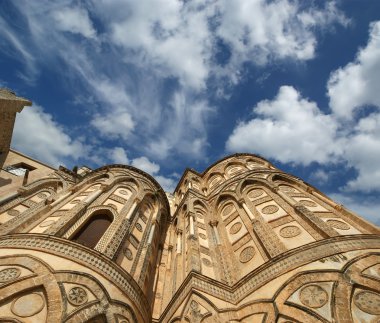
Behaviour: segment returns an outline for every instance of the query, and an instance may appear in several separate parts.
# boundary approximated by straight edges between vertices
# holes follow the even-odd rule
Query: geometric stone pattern
[[[55,321],[76,322],[86,321],[149,322],[192,321],[196,322],[259,321],[265,318],[267,322],[304,322],[320,320],[348,322],[359,315],[380,315],[380,282],[373,270],[365,275],[360,273],[376,264],[367,262],[367,250],[371,248],[373,257],[380,246],[379,230],[336,204],[299,179],[275,169],[269,162],[251,154],[237,154],[218,161],[200,174],[191,169],[186,170],[174,193],[166,195],[151,176],[130,166],[112,165],[89,171],[83,176],[62,168],[53,175],[56,179],[54,187],[33,184],[20,190],[20,195],[0,206],[1,213],[8,219],[0,229],[0,247],[0,311],[22,318],[43,315],[55,309],[64,317],[47,316]],[[112,220],[92,249],[69,240],[84,230],[95,214],[109,213]],[[29,261],[47,261],[47,273],[37,272],[15,263],[2,264],[1,254],[30,255]],[[44,283],[28,289],[10,288],[41,279],[49,279],[59,292],[52,301],[49,292],[39,289]],[[12,299],[2,293],[18,293],[6,309],[2,299]],[[65,266],[69,262],[76,265],[67,269],[67,276],[53,268]],[[98,285],[75,279],[79,275],[93,279]],[[286,303],[291,296],[298,301],[297,306]],[[353,312],[340,310],[345,306],[350,309],[351,303]],[[346,231],[351,229],[356,235],[344,235]],[[64,189],[57,191],[59,181]],[[144,211],[148,204],[149,212]]]

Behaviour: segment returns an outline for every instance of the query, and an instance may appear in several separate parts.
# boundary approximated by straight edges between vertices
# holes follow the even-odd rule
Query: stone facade
[[[346,209],[300,179],[279,170],[261,157],[250,154],[236,154],[220,160],[201,173],[187,168],[173,194],[165,193],[155,179],[137,168],[123,165],[109,165],[93,170],[84,167],[75,173],[61,166],[18,187],[9,184],[0,201],[0,321],[15,322],[276,322],[380,322],[380,232],[378,228]],[[98,236],[91,248],[86,239]],[[24,156],[23,164],[28,164],[31,160]]]

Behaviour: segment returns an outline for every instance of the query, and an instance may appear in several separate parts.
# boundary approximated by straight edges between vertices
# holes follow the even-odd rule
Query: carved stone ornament
[[[133,258],[133,256],[132,252],[129,248],[125,248],[124,250],[124,254],[125,256],[128,260],[132,260]]]
[[[129,192],[126,190],[121,190],[118,192],[122,195],[129,195]]]
[[[304,206],[309,207],[315,207],[319,206],[314,202],[309,200],[300,200],[299,203],[300,203]]]
[[[20,214],[20,211],[13,209],[9,210],[8,209],[7,214],[11,216],[16,216]]]
[[[361,310],[367,313],[374,315],[379,315],[380,313],[380,295],[376,293],[368,291],[361,291],[355,295],[354,300],[355,305]]]
[[[297,191],[293,188],[289,186],[280,186],[280,190],[284,192],[294,192]]]
[[[199,212],[196,213],[196,214],[198,218],[203,219],[204,218],[202,214]]]
[[[42,222],[39,226],[42,227],[46,227],[50,226],[54,223],[56,222],[53,220],[49,220],[47,221]]]
[[[114,210],[118,210],[117,209],[116,205],[112,203],[109,203],[106,205],[114,209]]]
[[[72,201],[71,200],[70,204],[77,204],[81,201],[77,199]]]
[[[207,239],[206,235],[202,233],[199,233],[199,237],[203,239]]]
[[[326,222],[330,227],[342,230],[350,230],[351,227],[347,224],[341,221],[337,220],[327,220]]]
[[[11,310],[14,315],[21,317],[29,317],[34,315],[40,312],[44,307],[45,306],[45,302],[43,298],[40,294],[36,293],[33,293],[21,296],[14,301],[11,306]]]
[[[255,189],[253,190],[252,190],[248,193],[248,197],[253,199],[256,198],[257,198],[263,195],[264,193],[264,191],[260,189]]]
[[[238,233],[241,229],[242,227],[242,223],[238,222],[233,225],[231,227],[229,231],[230,234],[234,234]]]
[[[241,263],[245,263],[249,261],[254,257],[255,253],[255,249],[251,246],[249,246],[242,250],[240,254],[239,259]]]
[[[211,265],[212,265],[210,260],[206,258],[202,258],[202,263],[206,266],[211,267]]]
[[[68,300],[72,305],[77,306],[78,306],[82,305],[86,303],[88,299],[87,292],[81,287],[72,287],[68,293]]]
[[[292,238],[297,236],[301,234],[301,230],[299,227],[295,226],[291,225],[293,226],[286,226],[281,229],[280,232],[279,231],[281,237],[288,238]]]
[[[142,232],[143,231],[142,227],[140,223],[137,223],[136,226],[135,226],[138,231]]]
[[[234,208],[235,207],[231,204],[227,204],[229,205],[225,206],[222,212],[222,216],[227,216],[231,213],[233,212]]]
[[[15,279],[19,277],[21,273],[20,269],[13,267],[9,268],[7,268],[0,271],[0,283],[2,283],[10,281]]]
[[[319,308],[323,306],[327,303],[328,299],[328,294],[325,289],[318,285],[313,284],[304,287],[301,289],[299,298],[300,298],[301,303],[308,307],[315,308]]]
[[[265,206],[262,210],[262,213],[265,214],[271,214],[276,213],[279,209],[279,207],[275,205],[267,205],[269,206]]]
[[[42,193],[37,194],[37,197],[43,199],[47,198],[48,195],[46,193],[40,192]]]

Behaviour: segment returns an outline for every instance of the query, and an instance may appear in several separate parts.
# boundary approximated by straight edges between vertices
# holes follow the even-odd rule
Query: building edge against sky
[[[165,193],[153,177],[134,167],[125,165],[107,165],[94,170],[84,167],[74,171],[62,167],[55,169],[9,148],[16,113],[31,103],[6,90],[0,90],[1,160],[0,191],[0,320],[12,322],[305,322],[378,322],[380,315],[380,229],[334,202],[321,192],[300,179],[279,170],[263,158],[250,154],[235,154],[219,160],[201,173],[187,168],[173,194]]]

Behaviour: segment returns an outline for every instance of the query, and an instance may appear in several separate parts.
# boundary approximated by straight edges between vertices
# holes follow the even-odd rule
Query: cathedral
[[[0,322],[116,322],[120,323],[155,322],[261,322],[269,323],[342,322],[380,322],[380,229],[347,209],[301,179],[280,170],[262,157],[251,154],[234,154],[217,161],[201,172],[186,168],[173,193],[166,193],[152,176],[132,166],[116,164],[93,169],[83,167],[71,170],[61,166],[57,169],[9,148],[16,114],[32,102],[16,96],[12,91],[1,89],[0,94],[0,162],[2,167],[0,175]]]

